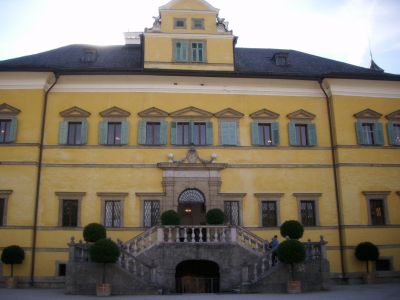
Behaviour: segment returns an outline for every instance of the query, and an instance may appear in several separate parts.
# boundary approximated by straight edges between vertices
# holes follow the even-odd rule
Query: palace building
[[[131,261],[151,268],[157,278],[152,284],[168,292],[181,291],[185,273],[200,278],[218,278],[213,290],[227,291],[243,284],[243,278],[256,272],[243,269],[243,256],[257,262],[259,245],[279,233],[279,227],[285,220],[298,220],[306,227],[302,242],[326,240],[326,258],[330,265],[329,278],[355,281],[365,272],[365,264],[354,257],[354,248],[361,242],[370,241],[379,247],[380,257],[372,266],[379,278],[398,277],[400,273],[400,75],[387,74],[373,62],[370,68],[364,68],[292,50],[236,48],[237,38],[219,15],[219,10],[203,0],[174,0],[161,7],[152,27],[140,33],[125,32],[126,45],[112,46],[71,45],[41,53],[0,62],[0,250],[9,245],[20,245],[26,252],[25,262],[13,268],[21,281],[35,285],[63,285],[70,254],[71,236],[79,243],[84,225],[95,222],[106,225],[108,236],[124,245],[130,252]],[[160,214],[172,209],[180,214],[183,232],[158,226]],[[225,211],[226,224],[218,229],[206,225],[205,213],[214,207]],[[155,242],[163,240],[176,247],[162,253]],[[0,280],[9,275],[9,265],[0,265]],[[264,276],[260,270],[253,283]],[[202,269],[214,270],[211,276]],[[229,272],[241,273],[238,279]]]

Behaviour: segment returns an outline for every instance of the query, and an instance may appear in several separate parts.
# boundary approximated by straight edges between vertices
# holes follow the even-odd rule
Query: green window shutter
[[[129,122],[125,120],[121,122],[121,145],[127,145],[129,142]]]
[[[160,124],[160,131],[159,135],[160,139],[160,145],[166,145],[167,143],[167,134],[168,122],[164,121],[161,121]]]
[[[355,123],[357,139],[357,144],[361,145],[365,144],[364,140],[364,136],[363,131],[362,124],[361,122],[357,122]]]
[[[11,118],[10,131],[7,137],[6,138],[6,142],[14,142],[16,141],[17,127],[17,118],[15,117],[13,117]]]
[[[221,131],[220,136],[221,134],[221,144],[224,145],[237,145],[237,122],[233,121],[221,121],[221,126],[220,124]]]
[[[316,126],[315,124],[311,123],[312,124],[307,124],[307,128],[308,140],[309,143],[307,144],[310,146],[315,146],[317,145],[317,141]]]
[[[170,131],[171,137],[171,145],[176,145],[176,136],[177,126],[177,122],[171,122],[171,127]]]
[[[81,123],[81,144],[83,145],[87,144],[88,128],[88,124],[87,120],[83,120]]]
[[[375,144],[378,145],[384,145],[383,127],[383,125],[381,123],[377,122],[378,123],[374,123],[374,132]]]
[[[69,122],[67,121],[61,121],[59,127],[59,144],[61,145],[65,145],[67,144],[68,130],[68,126]]]
[[[141,120],[139,121],[138,132],[138,144],[141,145],[145,145],[146,143],[146,130],[147,122],[143,120]]]
[[[213,126],[212,122],[207,122],[206,125],[206,144],[209,145],[213,145]]]
[[[194,123],[195,122],[191,121],[189,123],[189,128],[188,132],[189,138],[189,145],[193,145],[194,143]]]
[[[99,124],[99,144],[104,145],[108,144],[107,143],[108,125],[108,121],[104,120],[101,120]]]
[[[272,144],[275,145],[275,146],[280,144],[280,135],[279,124],[278,122],[275,122],[271,123],[272,140]]]
[[[251,131],[252,145],[260,145],[259,138],[259,133],[258,122],[252,122],[251,125]]]
[[[393,122],[388,122],[387,126],[388,136],[388,140],[390,145],[397,145],[397,144],[395,140],[394,132],[393,127]]]
[[[298,145],[296,131],[295,123],[294,122],[290,122],[288,125],[289,135],[289,144],[293,146],[297,146]]]

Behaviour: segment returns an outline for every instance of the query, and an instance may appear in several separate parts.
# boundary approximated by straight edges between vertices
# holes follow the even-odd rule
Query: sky
[[[300,51],[365,67],[370,66],[370,50],[375,62],[388,73],[400,74],[400,0],[208,0],[209,3],[220,10],[219,16],[225,18],[234,34],[239,37],[237,47],[291,49]],[[158,16],[158,8],[169,0],[0,0],[0,60],[12,58],[41,52],[72,44],[115,45],[124,44],[123,31],[143,31],[145,27],[151,27],[153,22],[152,16]]]

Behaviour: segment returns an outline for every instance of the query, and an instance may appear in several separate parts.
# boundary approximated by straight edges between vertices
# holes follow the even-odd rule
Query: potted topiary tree
[[[220,209],[219,208],[215,208],[208,211],[206,215],[206,220],[207,224],[212,225],[220,225],[224,224],[225,220],[225,216],[224,212]]]
[[[375,274],[369,272],[369,261],[376,261],[379,257],[379,250],[377,246],[370,242],[363,242],[358,244],[355,250],[355,255],[358,260],[367,262],[366,263],[366,270],[367,272],[364,277],[364,282],[367,283],[373,283],[375,280]]]
[[[115,263],[120,255],[120,250],[117,244],[110,239],[105,238],[97,240],[90,248],[89,251],[92,262],[102,263],[103,265],[102,279],[101,283],[97,283],[96,288],[96,292],[97,296],[111,296],[111,284],[106,282],[106,264],[111,263]]]
[[[306,253],[304,245],[296,239],[289,239],[282,242],[277,249],[278,259],[283,263],[290,265],[291,271],[291,280],[288,280],[287,285],[287,289],[288,293],[301,293],[301,280],[295,280],[295,265],[304,261],[306,257]]]
[[[299,239],[302,237],[304,232],[304,228],[302,224],[295,220],[288,220],[283,223],[280,228],[280,232],[282,236],[282,237],[286,238],[288,237],[291,239]]]
[[[1,257],[1,261],[5,264],[10,264],[11,266],[11,272],[10,277],[5,280],[6,287],[9,288],[16,288],[17,284],[17,278],[14,277],[13,266],[15,264],[21,264],[23,261],[25,257],[25,253],[24,251],[20,246],[16,245],[10,245],[12,246],[5,247],[3,250]]]
[[[90,223],[84,227],[83,234],[84,239],[86,242],[93,243],[101,239],[107,238],[106,237],[106,230],[104,226],[100,224],[96,223]]]
[[[170,226],[179,225],[180,223],[180,217],[178,213],[176,211],[172,210],[168,210],[168,211],[163,212],[161,216],[161,221],[162,225],[166,226]]]

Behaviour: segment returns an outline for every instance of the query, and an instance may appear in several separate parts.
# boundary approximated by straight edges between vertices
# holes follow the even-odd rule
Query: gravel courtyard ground
[[[310,293],[305,293],[296,295],[280,294],[218,294],[186,295],[150,296],[113,296],[109,299],[116,300],[170,300],[174,299],[181,300],[198,300],[202,299],[213,300],[259,300],[263,299],[280,300],[294,299],[299,300],[323,300],[327,299],[336,300],[356,299],[365,300],[400,300],[400,282],[396,283],[367,285],[357,285],[335,286],[329,291]],[[77,296],[65,295],[62,289],[10,289],[0,288],[0,300],[6,300],[10,299],[17,300],[43,300],[52,299],[57,300],[70,299],[74,300],[95,299],[99,299],[95,296]]]

